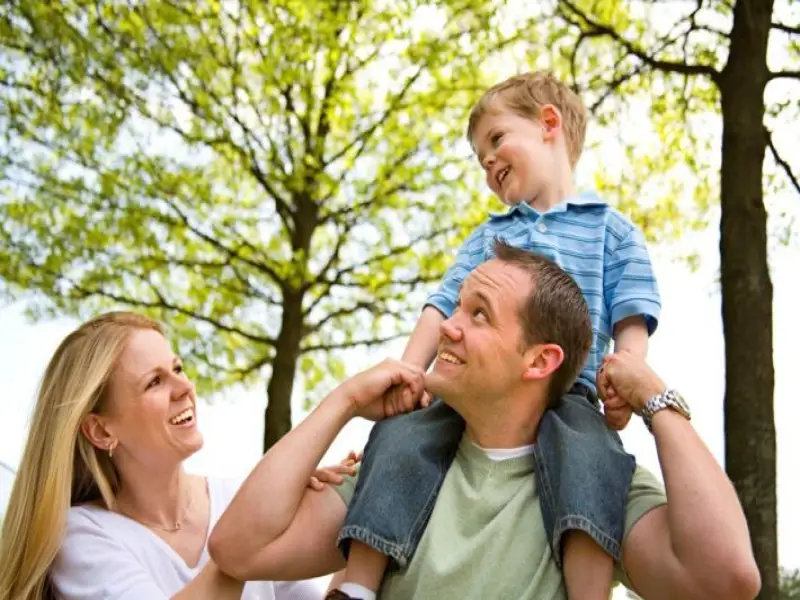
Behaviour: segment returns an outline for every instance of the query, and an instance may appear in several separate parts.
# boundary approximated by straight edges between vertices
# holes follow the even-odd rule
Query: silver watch
[[[662,393],[656,395],[646,402],[640,413],[648,429],[652,432],[652,416],[661,410],[668,409],[674,410],[688,420],[691,420],[691,412],[689,406],[680,394],[675,389],[668,389]]]

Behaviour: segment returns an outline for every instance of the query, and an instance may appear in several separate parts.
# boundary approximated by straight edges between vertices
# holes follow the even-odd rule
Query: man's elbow
[[[708,598],[717,598],[721,600],[753,600],[758,594],[761,588],[761,576],[754,559],[751,556],[739,561],[730,563],[720,572],[720,576],[714,583],[713,588],[703,597]]]

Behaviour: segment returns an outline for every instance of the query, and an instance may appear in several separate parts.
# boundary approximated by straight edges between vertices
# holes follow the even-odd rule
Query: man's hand
[[[606,356],[598,373],[598,389],[607,411],[619,411],[626,405],[634,412],[638,414],[648,400],[657,394],[662,393],[666,388],[665,384],[646,363],[642,358],[636,356],[629,352],[622,351]]]
[[[377,365],[349,379],[339,389],[347,397],[354,415],[371,420],[379,420],[412,411],[421,401],[424,391],[424,370],[390,359],[386,359]],[[398,393],[388,393],[396,389]]]

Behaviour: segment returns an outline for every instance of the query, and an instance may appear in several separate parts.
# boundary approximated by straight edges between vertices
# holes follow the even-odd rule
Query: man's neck
[[[522,395],[518,400],[507,399],[501,403],[476,399],[469,405],[478,408],[474,414],[463,414],[466,422],[466,433],[473,442],[481,447],[493,449],[516,448],[535,443],[540,421],[544,411],[544,403],[537,402],[529,395]]]

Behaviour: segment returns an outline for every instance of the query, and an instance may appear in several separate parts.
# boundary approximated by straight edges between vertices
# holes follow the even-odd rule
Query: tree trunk
[[[286,293],[284,297],[281,327],[276,344],[276,352],[272,367],[272,371],[267,388],[267,406],[265,412],[263,447],[265,452],[283,436],[290,431],[292,426],[291,413],[291,400],[296,369],[303,329],[302,300],[302,293]]]
[[[763,121],[765,110],[763,97],[768,75],[766,56],[773,0],[738,0],[735,5],[729,57],[719,82],[723,122],[721,182],[721,232],[720,243],[723,329],[725,338],[726,389],[725,394],[725,458],[727,471],[740,497],[749,526],[755,555],[761,573],[762,589],[759,598],[771,600],[778,597],[778,569],[776,523],[776,444],[773,404],[774,380],[772,326],[773,291],[768,266],[767,243],[767,217],[763,196],[763,165],[766,143]]]

